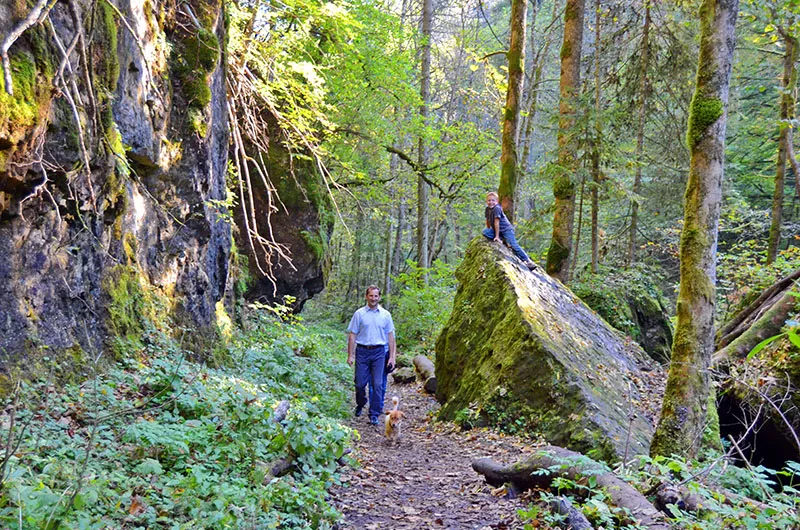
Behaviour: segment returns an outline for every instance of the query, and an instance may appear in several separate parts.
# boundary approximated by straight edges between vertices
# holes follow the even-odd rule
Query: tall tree
[[[650,48],[649,40],[651,19],[651,0],[644,0],[644,21],[641,45],[641,56],[639,76],[639,92],[637,133],[635,159],[636,164],[633,188],[633,198],[631,206],[631,219],[628,246],[627,264],[635,262],[636,254],[638,223],[639,199],[641,191],[642,172],[644,149],[644,135],[647,111],[647,104],[649,93],[649,84],[647,74],[649,64]]]
[[[798,42],[791,29],[777,28],[784,42],[783,73],[780,96],[779,146],[772,205],[771,222],[768,243],[767,264],[773,263],[777,256],[781,238],[781,229],[787,159],[791,150],[791,136],[792,121],[794,120],[795,92],[797,81],[797,73],[796,64],[798,53]],[[791,22],[788,27],[793,28]]]
[[[709,368],[714,346],[716,259],[719,214],[721,203],[728,93],[735,40],[735,26],[738,10],[738,0],[704,0],[700,9],[701,36],[695,93],[690,108],[687,142],[690,153],[690,168],[684,202],[684,223],[680,244],[680,285],[677,306],[677,323],[661,416],[650,449],[652,455],[678,454],[689,457],[695,456],[700,446],[706,417],[709,392]]]
[[[553,183],[555,202],[552,236],[547,258],[547,273],[564,282],[568,281],[569,262],[571,258],[575,203],[575,184],[573,176],[577,169],[578,138],[575,130],[575,110],[576,100],[580,86],[580,63],[582,44],[585,0],[567,0],[564,18],[564,34],[561,55],[559,121],[557,142],[558,146],[558,161]]]
[[[429,146],[424,129],[428,125],[430,100],[431,44],[433,11],[432,6],[432,0],[422,0],[422,11],[421,30],[422,36],[420,88],[421,103],[419,111],[423,130],[419,137],[418,156],[418,163],[420,168],[426,168],[429,157]],[[419,267],[429,267],[429,218],[428,214],[429,204],[429,185],[420,174],[417,183],[417,251]]]
[[[503,209],[509,220],[513,222],[515,212],[514,203],[518,169],[517,148],[519,132],[520,100],[524,78],[523,69],[525,50],[525,35],[527,4],[527,0],[512,0],[510,24],[510,42],[507,54],[508,64],[508,84],[502,134],[501,175],[498,191]]]
[[[594,135],[592,143],[592,174],[591,203],[591,272],[595,275],[598,271],[598,239],[599,227],[598,223],[599,203],[599,190],[601,182],[601,174],[600,167],[602,132],[601,119],[601,91],[600,68],[601,26],[601,19],[600,0],[595,0],[595,98],[594,121]]]

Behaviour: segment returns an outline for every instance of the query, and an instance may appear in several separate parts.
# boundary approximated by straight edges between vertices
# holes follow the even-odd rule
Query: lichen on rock
[[[459,411],[475,406],[523,415],[524,422],[549,442],[611,461],[636,454],[647,454],[658,404],[653,403],[653,388],[663,380],[663,373],[636,344],[626,340],[595,314],[562,284],[539,272],[529,271],[505,248],[478,238],[470,243],[463,262],[456,273],[459,283],[451,317],[436,342],[437,399],[442,403],[441,416],[452,420]]]

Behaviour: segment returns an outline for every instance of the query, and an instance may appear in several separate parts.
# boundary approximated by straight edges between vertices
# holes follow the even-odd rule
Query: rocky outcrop
[[[236,223],[239,227],[238,247],[247,254],[250,273],[254,280],[245,295],[248,299],[283,304],[291,297],[289,305],[298,312],[307,300],[324,289],[327,249],[334,225],[333,206],[314,162],[305,157],[291,157],[291,151],[281,143],[277,124],[269,117],[270,129],[276,133],[270,142],[270,150],[265,160],[266,170],[274,190],[269,194],[262,179],[252,178],[254,213],[259,235],[274,242],[290,252],[286,257],[274,252],[268,265],[257,245],[251,246],[244,236],[246,229],[242,209],[238,207],[235,212]],[[256,169],[251,169],[252,174],[257,174]],[[255,260],[261,260],[261,268]]]
[[[15,93],[0,96],[0,350],[12,360],[43,345],[52,349],[98,350],[113,337],[138,337],[147,326],[162,327],[169,321],[212,329],[229,283],[231,227],[217,205],[225,200],[228,139],[223,57],[225,37],[224,8],[220,0],[193,0],[179,5],[125,0],[56,2],[44,23],[26,31],[10,50]],[[1,25],[2,35],[25,15],[25,3],[0,0]],[[60,49],[71,51],[64,65]]]
[[[463,262],[456,272],[459,284],[451,317],[436,342],[437,399],[442,403],[441,416],[451,419],[466,409],[510,421],[543,435],[547,441],[606,460],[615,460],[636,454],[647,454],[659,403],[653,402],[664,376],[656,363],[649,359],[638,345],[626,339],[597,316],[562,284],[538,271],[529,271],[505,248],[478,238],[470,243]]]
[[[603,271],[598,275],[588,275],[571,286],[575,294],[585,303],[616,329],[631,337],[655,360],[663,364],[668,363],[671,353],[673,334],[667,301],[647,271],[633,268],[619,271]]]

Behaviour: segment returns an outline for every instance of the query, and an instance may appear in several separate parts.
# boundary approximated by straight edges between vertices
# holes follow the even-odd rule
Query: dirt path
[[[430,412],[439,409],[434,398],[422,393],[417,385],[390,385],[386,394],[386,402],[389,407],[393,395],[399,396],[405,415],[401,443],[393,447],[386,444],[383,438],[383,424],[376,427],[369,424],[366,415],[351,420],[349,425],[360,432],[362,438],[356,443],[353,456],[361,464],[344,472],[343,485],[332,490],[333,501],[345,516],[338,528],[365,530],[392,529],[463,529],[498,530],[523,528],[516,510],[527,507],[528,501],[519,498],[509,499],[484,483],[483,478],[471,469],[472,458],[487,456],[503,462],[515,461],[522,453],[531,451],[517,439],[483,431],[461,432],[449,424],[436,423],[430,420]]]

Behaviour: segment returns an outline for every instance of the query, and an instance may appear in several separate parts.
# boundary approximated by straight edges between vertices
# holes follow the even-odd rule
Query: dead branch
[[[2,58],[2,64],[4,73],[5,92],[12,97],[14,94],[10,60],[8,54],[10,48],[27,29],[38,23],[46,16],[53,4],[45,11],[48,0],[38,0],[25,19],[8,33],[0,46],[0,55]]]
[[[554,477],[565,477],[585,486],[588,476],[593,476],[598,486],[606,490],[612,503],[617,506],[627,508],[640,525],[651,530],[670,530],[665,518],[641,493],[593,460],[579,453],[556,446],[545,446],[532,455],[515,464],[505,466],[487,458],[473,459],[472,466],[475,471],[485,476],[487,482],[495,487],[510,482],[517,490],[524,490],[536,487],[541,488],[549,488]]]

